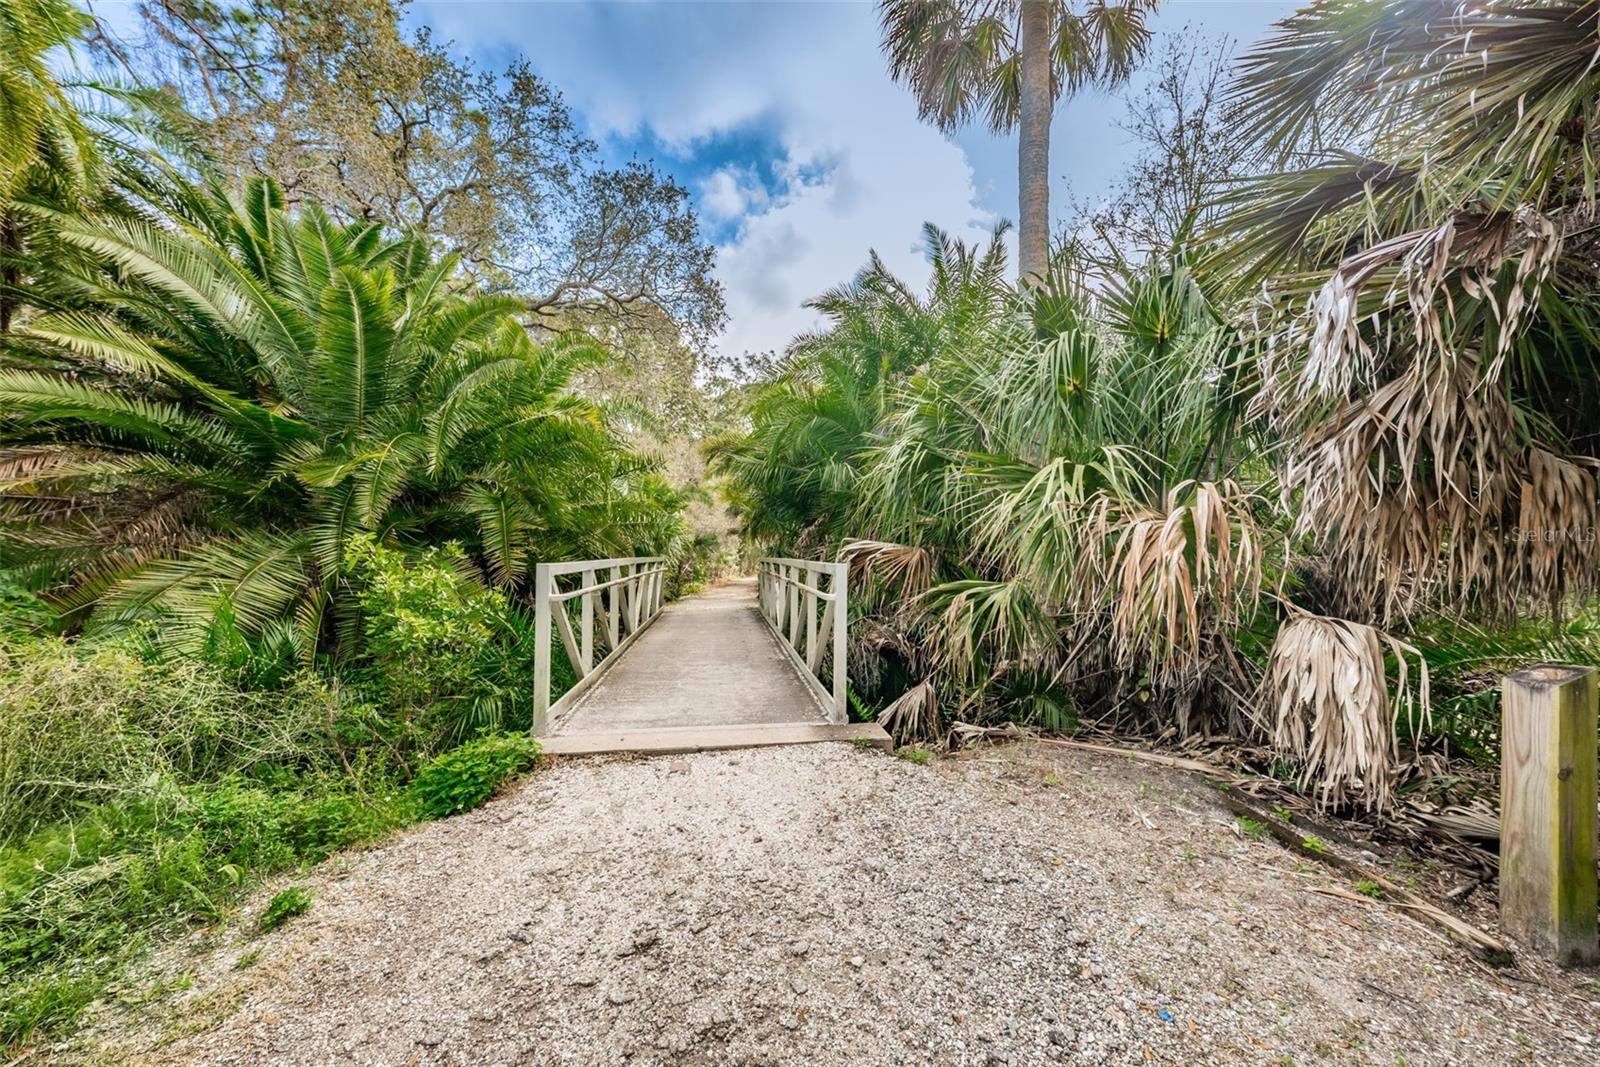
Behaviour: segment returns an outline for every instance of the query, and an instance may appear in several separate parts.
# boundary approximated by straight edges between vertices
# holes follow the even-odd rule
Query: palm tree
[[[1214,272],[1263,327],[1263,406],[1293,438],[1285,477],[1304,503],[1303,524],[1329,555],[1339,611],[1386,623],[1435,606],[1499,616],[1542,604],[1557,612],[1569,591],[1593,591],[1600,580],[1596,470],[1600,441],[1593,414],[1600,401],[1600,301],[1595,286],[1600,70],[1593,62],[1600,6],[1595,0],[1486,0],[1321,0],[1283,21],[1244,61],[1236,98],[1239,123],[1275,171],[1238,184],[1218,229]]]
[[[346,618],[337,581],[346,545],[357,532],[400,546],[459,542],[492,582],[514,586],[525,578],[532,556],[631,554],[656,540],[660,497],[645,463],[623,450],[600,409],[566,391],[574,373],[603,354],[582,342],[535,343],[514,317],[515,300],[454,292],[455,260],[434,258],[422,237],[391,238],[374,224],[337,225],[315,206],[290,214],[275,183],[254,180],[236,204],[218,190],[179,189],[172,226],[138,219],[54,219],[58,238],[101,264],[73,280],[83,306],[43,315],[18,334],[0,367],[0,539],[8,561],[30,567],[67,607],[113,621],[158,613],[195,638],[223,614],[249,633],[292,619],[305,656],[318,650]]]
[[[44,159],[65,163],[76,160],[80,166],[94,164],[90,134],[50,67],[51,52],[77,41],[89,18],[69,0],[8,0],[0,10],[0,119],[8,134],[0,143],[0,200],[10,200],[18,191],[29,172]]]
[[[39,265],[73,254],[53,239],[48,219],[28,210],[28,205],[43,205],[58,211],[125,211],[128,197],[138,199],[149,174],[165,166],[149,151],[154,145],[172,157],[190,160],[196,155],[185,130],[189,120],[160,92],[103,79],[63,79],[53,65],[78,41],[93,20],[69,0],[8,0],[0,5],[0,129],[7,131],[0,141],[0,335],[9,332],[20,309],[50,296],[40,291]]]
[[[0,141],[0,333],[9,332],[18,300],[15,293],[22,271],[23,227],[12,201],[40,174],[48,174],[57,185],[77,190],[91,183],[100,161],[88,129],[48,66],[50,53],[77,40],[88,18],[67,0],[18,0],[0,6],[0,127],[8,132]]]
[[[761,388],[750,409],[751,429],[718,457],[753,534],[831,553],[843,539],[863,578],[852,629],[872,652],[851,659],[858,694],[888,706],[883,716],[901,734],[937,732],[941,707],[961,707],[966,717],[1009,717],[1065,726],[1073,707],[1126,707],[1124,684],[1158,692],[1161,715],[1186,728],[1222,718],[1237,726],[1240,679],[1230,636],[1255,611],[1265,557],[1255,496],[1233,483],[1249,442],[1238,432],[1240,409],[1225,373],[1233,346],[1180,264],[1159,264],[1115,280],[1102,297],[1063,264],[1021,295],[1004,281],[1005,256],[997,235],[986,249],[969,248],[930,228],[932,279],[926,296],[914,293],[874,260],[856,281],[828,295],[828,327],[797,342],[777,378]]]
[[[1257,612],[1264,559],[1259,503],[1218,445],[1233,438],[1235,464],[1248,446],[1224,369],[1232,357],[1230,335],[1216,320],[1181,266],[1167,262],[1114,279],[1105,295],[1095,298],[1082,277],[1060,269],[1009,307],[984,344],[953,346],[906,382],[863,472],[855,527],[875,541],[856,552],[869,572],[884,555],[899,588],[890,611],[905,639],[898,644],[924,682],[922,696],[980,713],[1063,724],[1070,708],[1133,708],[1185,732],[1207,722],[1240,729],[1245,713],[1230,695],[1244,690],[1232,634]],[[1138,678],[1149,700],[1128,701],[1123,688]],[[910,568],[906,552],[922,553],[923,563]]]
[[[750,431],[723,435],[707,445],[713,473],[724,476],[737,513],[750,534],[801,554],[845,537],[856,502],[856,485],[865,452],[889,410],[894,388],[942,351],[978,341],[995,320],[1005,300],[1003,230],[996,231],[982,252],[960,244],[929,224],[923,232],[932,268],[927,294],[921,296],[892,274],[874,252],[857,277],[808,303],[825,316],[826,328],[794,339],[777,377],[756,387],[748,401]]]
[[[948,132],[982,115],[994,132],[1019,131],[1019,218],[1020,276],[1025,280],[1042,280],[1048,269],[1049,214],[1048,205],[1050,121],[1056,100],[1091,84],[1114,85],[1127,77],[1143,54],[1150,35],[1144,21],[1158,0],[1088,0],[1080,6],[1066,0],[879,0],[880,26],[892,76],[915,91],[922,116]]]

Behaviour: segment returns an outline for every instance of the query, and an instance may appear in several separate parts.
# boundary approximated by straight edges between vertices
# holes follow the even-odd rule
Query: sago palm
[[[948,131],[981,117],[996,133],[1019,132],[1019,269],[1022,279],[1041,280],[1047,273],[1049,232],[1050,123],[1056,100],[1091,84],[1114,85],[1127,77],[1143,53],[1150,35],[1144,22],[1159,0],[1088,0],[1080,5],[1067,0],[879,0],[883,44],[893,77],[915,91],[922,116]]]
[[[54,53],[78,40],[88,17],[68,0],[9,0],[0,6],[0,128],[7,130],[0,142],[0,202],[15,198],[33,168],[48,161],[79,176],[99,165],[91,132],[50,67]]]
[[[655,506],[638,491],[646,470],[621,450],[597,408],[565,391],[573,372],[599,354],[583,343],[535,344],[512,316],[514,301],[454,292],[454,261],[434,258],[423,238],[391,238],[374,224],[336,225],[314,207],[290,215],[276,186],[258,180],[237,204],[215,191],[192,190],[181,198],[189,218],[175,227],[140,220],[55,218],[60,239],[96,259],[103,268],[76,278],[81,308],[44,315],[10,345],[0,377],[0,534],[9,562],[27,563],[67,606],[113,620],[156,612],[202,634],[220,612],[249,632],[293,619],[306,655],[337,631],[340,558],[350,536],[361,531],[398,545],[460,541],[493,582],[517,583],[533,555],[605,554],[645,547]]]

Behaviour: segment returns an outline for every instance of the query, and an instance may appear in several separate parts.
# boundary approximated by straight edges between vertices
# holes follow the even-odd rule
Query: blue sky
[[[974,127],[949,138],[918,121],[911,94],[889,80],[880,54],[875,5],[869,0],[635,0],[631,2],[418,0],[410,16],[490,65],[503,65],[520,52],[561,90],[608,155],[652,159],[694,192],[706,229],[719,246],[718,269],[728,295],[731,324],[720,343],[725,353],[782,348],[793,335],[816,324],[803,301],[852,276],[873,247],[900,273],[919,282],[927,275],[919,239],[924,220],[971,240],[981,238],[999,219],[1016,217],[1015,142]],[[1105,192],[1131,153],[1126,134],[1115,125],[1125,109],[1119,96],[1091,92],[1062,105],[1053,124],[1053,201],[1065,206],[1068,191],[1090,199]],[[1158,33],[1201,43],[1227,36],[1249,43],[1295,5],[1251,0],[1169,0],[1155,22]]]
[[[778,348],[816,320],[803,301],[851,277],[874,247],[894,269],[918,283],[927,275],[918,236],[925,220],[967,239],[981,239],[998,220],[1016,216],[1015,142],[975,128],[947,137],[919,122],[911,95],[888,79],[879,51],[875,4],[865,0],[415,0],[409,18],[494,69],[521,55],[558,88],[609,158],[649,158],[692,190],[708,233],[718,246],[718,271],[728,295],[731,324],[719,344],[727,354]],[[1105,192],[1131,153],[1118,123],[1125,110],[1120,96],[1089,92],[1061,105],[1053,125],[1053,208],[1065,206],[1068,191],[1091,199]],[[1227,35],[1247,44],[1296,5],[1275,0],[1168,0],[1154,23],[1158,34],[1203,44]],[[109,14],[119,0],[96,0],[96,9]]]

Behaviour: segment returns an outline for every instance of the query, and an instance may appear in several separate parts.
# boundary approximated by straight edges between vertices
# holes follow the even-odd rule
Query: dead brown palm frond
[[[1527,208],[1513,212],[1453,212],[1439,225],[1404,233],[1376,243],[1346,257],[1318,291],[1311,305],[1309,346],[1296,391],[1303,400],[1346,396],[1366,371],[1370,374],[1373,353],[1361,330],[1380,325],[1388,314],[1403,312],[1412,332],[1413,360],[1449,362],[1457,353],[1456,304],[1446,291],[1449,285],[1483,307],[1484,328],[1492,327],[1495,343],[1483,376],[1486,382],[1497,381],[1525,315],[1533,306],[1562,249],[1562,235],[1551,218]],[[1496,285],[1496,276],[1507,263],[1515,263],[1508,284]]]
[[[38,445],[0,449],[0,494],[26,488],[36,480],[53,474],[67,467],[77,468],[77,457],[53,445]]]
[[[1402,714],[1408,718],[1413,736],[1427,726],[1430,684],[1426,665],[1416,647],[1363,623],[1291,610],[1290,617],[1282,624],[1271,649],[1262,702],[1274,717],[1270,727],[1275,749],[1303,766],[1301,784],[1312,786],[1319,807],[1340,807],[1356,798],[1369,810],[1388,810],[1393,807],[1395,766],[1398,760],[1397,723]],[[1392,658],[1395,676],[1392,689],[1388,672]],[[1415,683],[1407,660],[1416,659]]]
[[[1418,362],[1370,393],[1337,405],[1329,419],[1308,431],[1285,471],[1285,492],[1300,497],[1300,529],[1329,552],[1343,609],[1385,620],[1409,614],[1432,597],[1457,604],[1489,598],[1488,611],[1504,613],[1531,599],[1558,598],[1572,588],[1593,588],[1600,558],[1595,541],[1596,483],[1593,462],[1559,455],[1522,440],[1518,416],[1502,390],[1480,385],[1476,359],[1467,356],[1429,370]]]
[[[1597,474],[1600,467],[1594,460],[1562,456],[1533,445],[1528,450],[1523,479],[1517,489],[1517,520],[1509,535],[1518,547],[1513,558],[1518,569],[1515,584],[1528,600],[1558,604],[1571,588],[1593,590],[1600,567],[1600,507]]]
[[[1090,580],[1104,585],[1086,590],[1085,605],[1103,603],[1109,610],[1112,642],[1120,665],[1127,669],[1143,663],[1160,684],[1176,684],[1202,674],[1202,651],[1206,635],[1230,630],[1258,605],[1261,590],[1263,537],[1251,511],[1253,498],[1233,483],[1183,482],[1169,492],[1162,511],[1135,512],[1126,517],[1113,516],[1102,506],[1098,522],[1113,545],[1104,573]]]
[[[850,646],[848,655],[852,684],[865,691],[877,691],[883,682],[889,666],[894,663],[901,664],[913,677],[927,672],[929,656],[921,637],[925,621],[915,602],[901,598],[893,598],[881,606],[883,613],[874,612],[851,621],[849,629]]]
[[[931,587],[935,567],[935,558],[932,550],[924,546],[904,545],[891,542],[860,539],[846,541],[839,555],[850,562],[853,578],[879,578],[906,597],[918,597]]]
[[[930,676],[908,690],[878,713],[877,722],[899,740],[932,736],[938,732],[938,697],[934,679]]]
[[[981,685],[1007,664],[1022,663],[1044,667],[1060,652],[1058,620],[1040,603],[1029,584],[1017,577],[1004,580],[965,579],[936,585],[917,601],[928,617],[926,644],[933,668],[950,678]]]

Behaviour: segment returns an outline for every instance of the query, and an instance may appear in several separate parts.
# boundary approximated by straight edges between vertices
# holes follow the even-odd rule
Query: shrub
[[[355,587],[362,614],[360,652],[344,672],[381,711],[405,751],[432,752],[482,734],[531,726],[531,684],[534,636],[533,623],[503,594],[486,588],[464,576],[468,564],[453,546],[405,555],[362,535],[352,538],[346,553],[347,578]],[[571,678],[552,678],[555,692],[571,682]],[[555,656],[558,677],[565,657]]]
[[[526,735],[506,733],[473,741],[435,758],[418,773],[411,788],[426,816],[440,818],[476,807],[491,797],[507,778],[533,765],[541,752],[538,743]]]
[[[212,781],[269,766],[289,765],[296,772],[336,772],[340,766],[329,734],[350,711],[337,692],[312,677],[299,677],[284,692],[241,692],[227,684],[219,671],[205,664],[183,660],[151,662],[137,655],[130,644],[71,643],[55,638],[0,644],[0,845],[13,842],[56,819],[127,793],[148,793],[165,781]]]
[[[291,918],[303,914],[310,908],[311,896],[308,890],[295,886],[283,890],[274,895],[259,919],[259,929],[264,933],[276,930]]]
[[[0,634],[11,640],[17,635],[44,628],[54,621],[55,613],[48,604],[27,587],[15,572],[0,570]]]
[[[374,744],[370,709],[347,703],[338,687],[309,676],[296,676],[280,691],[239,691],[219,665],[191,660],[155,660],[136,640],[70,642],[51,638],[0,642],[0,975],[0,1046],[26,1040],[38,1029],[64,1027],[121,974],[126,962],[152,938],[197,919],[210,923],[226,918],[237,895],[266,874],[316,860],[416,817],[411,799],[392,778],[393,759]]]

